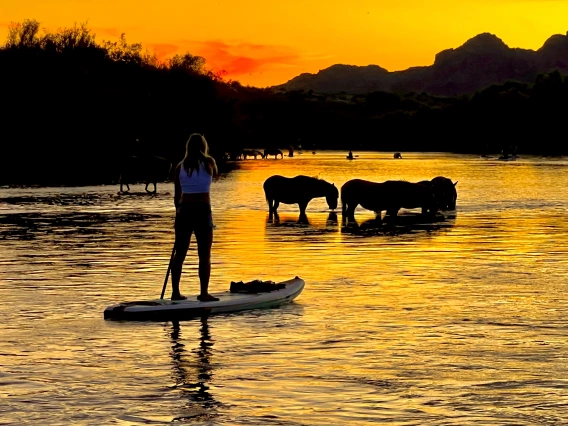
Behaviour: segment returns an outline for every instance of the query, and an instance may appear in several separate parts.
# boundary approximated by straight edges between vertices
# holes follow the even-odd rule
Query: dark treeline
[[[333,149],[494,153],[515,145],[519,154],[528,153],[551,155],[568,154],[564,123],[568,113],[568,78],[557,72],[541,75],[530,85],[512,82],[458,98],[444,98],[414,93],[400,94],[377,92],[366,95],[322,95],[311,92],[285,92],[241,86],[238,82],[227,81],[208,70],[204,59],[187,53],[161,62],[139,44],[129,44],[123,35],[117,42],[95,41],[95,35],[84,25],[61,29],[54,33],[42,32],[38,21],[28,20],[10,27],[5,45],[0,50],[1,107],[0,122],[0,184],[89,184],[117,182],[122,162],[127,156],[148,154],[165,157],[176,163],[183,155],[185,142],[192,131],[204,133],[220,163],[227,152],[235,156],[242,148],[286,147],[300,143],[304,149]]]

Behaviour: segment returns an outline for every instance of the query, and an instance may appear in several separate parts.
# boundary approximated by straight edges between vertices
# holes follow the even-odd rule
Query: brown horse
[[[249,156],[254,157],[254,159],[256,159],[258,155],[259,156],[264,159],[265,156],[264,155],[261,151],[249,149],[246,149],[241,152],[241,156],[245,159]]]
[[[350,220],[354,221],[354,216],[355,208],[359,205],[366,209],[373,211],[379,215],[385,210],[387,215],[395,218],[401,208],[409,209],[422,208],[422,214],[435,215],[438,209],[436,199],[431,188],[426,185],[404,181],[395,181],[391,180],[380,183],[358,179],[354,179],[345,183],[341,189],[342,208],[343,220]]]
[[[119,178],[120,192],[126,192],[130,191],[129,183],[144,182],[146,192],[155,194],[157,191],[157,182],[166,180],[170,175],[172,168],[172,163],[168,159],[161,157],[146,155],[148,156],[130,156],[123,161]],[[153,184],[153,191],[148,190],[149,184]],[[122,190],[126,185],[126,191]]]
[[[439,209],[444,211],[449,210],[456,210],[457,193],[456,186],[458,182],[457,180],[454,184],[451,179],[442,176],[438,176],[430,180],[420,181],[419,183],[430,187],[434,193],[437,200]]]
[[[325,197],[328,205],[331,210],[337,208],[339,193],[335,185],[324,180],[302,175],[290,178],[279,175],[273,175],[264,182],[263,186],[270,214],[276,214],[278,209],[279,203],[290,204],[298,204],[300,211],[300,217],[304,216],[308,203],[314,198],[321,197]]]
[[[283,157],[283,153],[280,149],[274,148],[268,148],[264,150],[264,158],[268,158],[269,155],[273,155],[275,158],[276,160],[280,155],[282,159]]]

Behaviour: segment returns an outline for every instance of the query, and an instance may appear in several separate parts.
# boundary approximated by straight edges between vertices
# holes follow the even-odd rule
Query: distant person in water
[[[176,167],[174,176],[175,188],[174,203],[176,208],[175,229],[175,251],[172,261],[171,271],[172,275],[172,300],[183,300],[187,298],[180,293],[179,285],[181,277],[183,263],[187,254],[192,233],[196,237],[199,262],[198,272],[200,283],[200,293],[197,299],[201,301],[212,301],[219,300],[208,293],[208,289],[211,269],[211,250],[213,239],[213,227],[210,194],[210,187],[213,179],[218,173],[216,162],[209,154],[209,150],[207,142],[203,135],[195,133],[190,135],[186,145],[186,153],[184,158]]]
[[[351,150],[350,150],[348,155],[347,158],[351,159],[353,158],[353,154]]]

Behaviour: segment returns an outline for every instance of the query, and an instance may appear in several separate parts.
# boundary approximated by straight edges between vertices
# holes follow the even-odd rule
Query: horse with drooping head
[[[440,210],[455,210],[456,206],[457,198],[457,193],[456,186],[458,182],[457,180],[454,184],[451,179],[441,176],[437,176],[431,180],[433,186],[433,190],[437,199],[438,199]]]
[[[283,160],[283,153],[280,149],[274,148],[268,148],[264,150],[264,158],[267,159],[268,159],[268,157],[272,155],[276,159],[277,159],[279,155]]]
[[[360,205],[365,209],[373,211],[378,215],[385,210],[387,216],[395,218],[401,208],[409,209],[422,208],[422,215],[429,215],[434,216],[438,209],[438,204],[432,189],[427,185],[399,180],[393,180],[382,182],[375,182],[359,179],[352,179],[345,183],[341,189],[343,223],[349,220],[354,221],[354,213],[357,206]]]
[[[254,157],[254,159],[256,159],[258,155],[259,156],[264,159],[264,153],[263,153],[260,151],[252,149],[244,149],[241,153],[242,158],[245,159],[249,156]]]
[[[130,184],[140,181],[145,183],[145,189],[147,193],[157,194],[157,183],[165,180],[170,177],[172,170],[172,162],[167,158],[150,155],[132,156],[126,158],[122,163],[119,178],[120,193],[126,193],[130,191]],[[153,192],[149,188],[149,184],[153,184]],[[123,190],[126,186],[126,191]]]
[[[291,178],[278,175],[273,175],[264,182],[263,187],[268,205],[270,214],[276,214],[280,203],[289,204],[298,204],[300,211],[300,217],[305,216],[305,212],[308,204],[313,198],[325,197],[328,205],[331,210],[337,208],[339,192],[335,185],[322,179],[301,175]]]
[[[456,184],[457,186],[458,181],[454,182],[450,179],[442,176],[438,176],[430,180],[420,181],[419,183],[430,187],[434,193],[438,203],[438,208],[444,211],[456,209],[457,195]]]

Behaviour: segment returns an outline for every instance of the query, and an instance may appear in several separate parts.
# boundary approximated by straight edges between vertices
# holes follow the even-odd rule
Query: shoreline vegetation
[[[193,132],[203,132],[220,167],[228,165],[224,159],[235,159],[244,148],[280,148],[301,145],[304,150],[339,149],[343,150],[441,152],[468,153],[480,155],[506,153],[546,155],[568,155],[568,146],[564,122],[568,112],[568,77],[556,70],[538,75],[533,84],[509,82],[457,97],[443,97],[422,93],[373,92],[368,94],[325,94],[308,91],[248,87],[208,70],[204,58],[186,53],[161,61],[137,43],[129,44],[124,34],[116,41],[99,41],[85,23],[51,32],[42,29],[36,19],[10,25],[4,46],[0,46],[0,77],[3,82],[0,141],[0,185],[63,185],[116,184],[124,161],[133,157],[156,156],[176,162],[181,158],[188,135]]]

